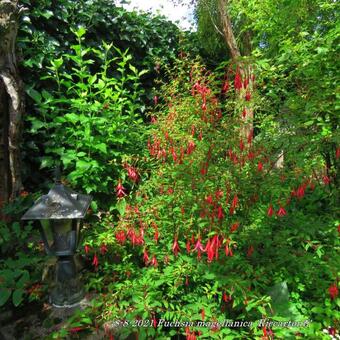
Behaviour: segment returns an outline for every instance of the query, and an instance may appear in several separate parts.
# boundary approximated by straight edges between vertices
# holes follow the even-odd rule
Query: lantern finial
[[[55,184],[61,184],[61,167],[60,162],[58,162],[54,170]]]

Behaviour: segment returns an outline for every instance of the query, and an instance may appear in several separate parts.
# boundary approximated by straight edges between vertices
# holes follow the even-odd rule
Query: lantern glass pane
[[[53,243],[53,247],[55,251],[63,251],[70,250],[71,246],[73,249],[73,245],[71,245],[71,234],[75,235],[73,231],[72,233],[72,220],[70,219],[61,219],[59,220],[53,220],[51,226],[52,224],[52,232],[54,241]]]
[[[53,235],[51,225],[51,220],[40,220],[42,226],[42,230],[44,234],[44,236],[48,244],[47,245],[50,249],[53,243]]]

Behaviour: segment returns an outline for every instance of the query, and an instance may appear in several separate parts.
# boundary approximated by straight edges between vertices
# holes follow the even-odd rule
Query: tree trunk
[[[0,150],[0,206],[17,196],[22,188],[21,176],[20,153],[21,130],[22,128],[22,117],[24,110],[24,97],[23,84],[19,75],[15,50],[18,27],[18,20],[22,9],[19,5],[17,0],[0,0],[0,127],[1,131]]]
[[[218,7],[219,9],[222,26],[222,30],[224,37],[225,40],[227,44],[232,58],[235,63],[237,60],[241,55],[239,48],[238,48],[236,40],[233,31],[230,17],[228,12],[226,9],[227,3],[228,5],[228,0],[218,0]]]

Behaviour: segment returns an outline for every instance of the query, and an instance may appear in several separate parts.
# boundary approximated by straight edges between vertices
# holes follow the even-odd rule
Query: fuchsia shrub
[[[157,334],[184,334],[188,340],[202,336],[219,339],[225,335],[260,336],[269,340],[274,334],[293,335],[298,331],[293,329],[280,330],[254,326],[250,329],[233,329],[216,326],[205,328],[185,327],[170,330],[157,325],[157,320],[164,319],[191,321],[203,320],[218,321],[228,319],[245,319],[251,321],[269,317],[280,317],[280,307],[269,296],[269,289],[278,282],[287,282],[294,297],[288,302],[300,307],[290,317],[307,319],[309,311],[323,303],[321,297],[328,301],[325,326],[334,326],[332,315],[337,294],[337,272],[330,267],[335,254],[332,249],[325,260],[323,256],[323,244],[329,242],[330,235],[337,235],[337,231],[325,218],[320,225],[310,226],[318,218],[313,205],[318,204],[318,199],[328,200],[333,179],[328,176],[320,157],[308,158],[286,147],[283,168],[277,167],[276,162],[281,151],[279,124],[271,117],[260,113],[261,98],[257,94],[254,71],[244,65],[237,67],[229,66],[224,75],[212,75],[199,64],[182,60],[172,74],[172,79],[156,97],[147,146],[148,155],[143,169],[124,163],[127,179],[118,183],[115,192],[121,214],[118,223],[107,223],[98,234],[98,250],[91,253],[93,266],[98,267],[102,255],[104,268],[111,268],[109,254],[120,252],[125,259],[121,265],[111,267],[121,275],[121,283],[113,282],[112,289],[124,291],[120,297],[115,293],[112,301],[107,299],[106,306],[112,315],[123,315],[127,319],[149,318],[155,327],[151,329],[132,329],[147,339]],[[323,326],[320,321],[315,328],[300,330],[301,334],[317,334]],[[313,268],[319,261],[324,278],[315,280]],[[305,302],[303,293],[307,291],[312,302]],[[147,303],[142,299],[149,294],[155,297]],[[136,191],[128,191],[138,182]],[[139,263],[134,268],[132,258]],[[103,275],[110,275],[106,269]]]

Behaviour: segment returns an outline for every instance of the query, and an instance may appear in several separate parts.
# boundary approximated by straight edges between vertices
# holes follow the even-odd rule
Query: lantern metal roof
[[[31,208],[23,215],[22,220],[32,220],[55,219],[80,219],[84,218],[91,202],[92,197],[88,195],[80,194],[66,187],[60,183],[55,183],[48,193],[39,198]]]

